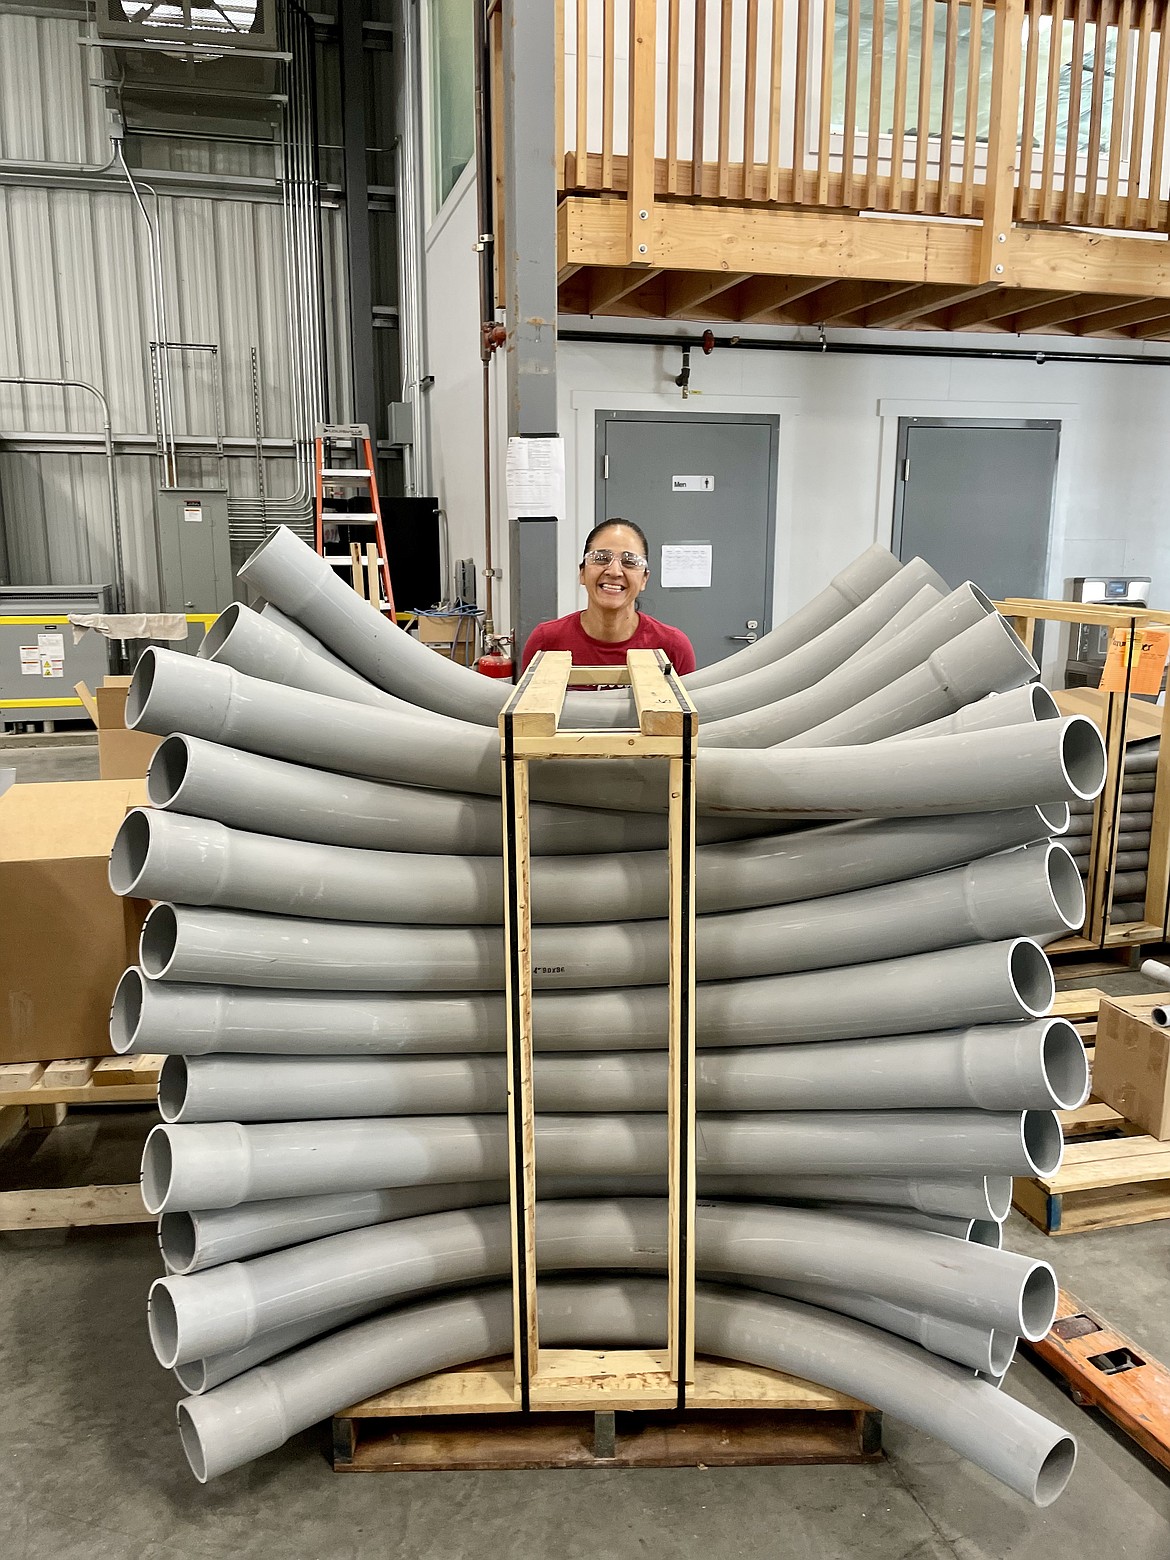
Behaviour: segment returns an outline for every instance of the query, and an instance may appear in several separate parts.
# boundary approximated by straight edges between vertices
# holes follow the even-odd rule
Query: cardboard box
[[[464,614],[420,616],[417,617],[418,635],[421,642],[459,664],[469,667],[473,666],[476,660],[479,629],[479,620]]]
[[[138,937],[149,903],[117,898],[108,887],[107,860],[117,830],[128,808],[146,803],[145,782],[122,780],[15,785],[0,800],[0,1062],[44,1061],[111,1054],[107,1027],[111,1000],[119,975],[136,957]]]
[[[1092,1093],[1153,1137],[1163,1140],[1170,1139],[1170,1029],[1155,1024],[1150,1016],[1154,1006],[1170,1003],[1170,994],[1158,996],[1103,998],[1100,1005],[1093,1062]]]
[[[127,729],[125,719],[126,701],[131,678],[108,676],[94,693],[83,683],[75,684],[75,692],[82,701],[98,731],[99,771],[103,780],[144,778],[151,758],[161,739],[154,735]]]

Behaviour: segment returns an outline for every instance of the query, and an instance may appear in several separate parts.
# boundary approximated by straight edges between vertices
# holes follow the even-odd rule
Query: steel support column
[[[505,220],[504,269],[507,322],[507,425],[509,437],[543,437],[557,433],[557,400],[555,367],[557,291],[555,129],[555,7],[546,0],[503,0],[503,87]],[[509,523],[511,615],[518,651],[537,622],[557,615],[556,575],[558,515]]]
[[[366,103],[366,64],[363,37],[363,0],[339,0],[339,51],[341,71],[350,348],[352,371],[353,420],[368,423],[375,442],[382,423],[377,400],[371,268],[371,240],[368,198]]]

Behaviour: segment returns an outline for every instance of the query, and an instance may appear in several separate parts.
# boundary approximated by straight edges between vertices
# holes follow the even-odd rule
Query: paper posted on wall
[[[543,437],[512,437],[508,439],[506,466],[506,486],[508,519],[561,518],[566,514],[565,458],[563,441],[559,436]]]
[[[713,548],[710,543],[681,543],[677,544],[664,544],[661,549],[659,583],[662,588],[709,588],[712,582]]]

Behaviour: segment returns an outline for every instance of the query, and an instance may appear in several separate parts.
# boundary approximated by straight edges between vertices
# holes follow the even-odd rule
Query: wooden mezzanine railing
[[[1124,297],[1167,300],[1170,274],[1162,244],[1170,215],[1170,169],[1165,150],[1170,83],[1169,0],[558,0],[558,126],[563,232],[590,224],[605,240],[562,259],[562,277],[581,263],[642,267],[712,266],[735,207],[734,243],[721,245],[740,274],[786,274],[790,255],[763,253],[777,226],[751,226],[760,213],[818,214],[821,223],[790,229],[795,243],[821,242],[820,275],[1033,289],[1037,300],[1100,291],[1101,315],[1142,316]],[[865,237],[850,236],[834,263],[825,218],[856,219],[863,213]],[[724,227],[703,229],[680,212],[725,207]],[[871,218],[902,218],[902,237]]]

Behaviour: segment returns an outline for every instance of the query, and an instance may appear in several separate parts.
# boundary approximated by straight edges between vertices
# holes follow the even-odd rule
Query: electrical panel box
[[[201,489],[161,490],[156,496],[157,531],[161,594],[160,608],[163,612],[206,614],[222,612],[233,600],[233,581],[226,491]]]
[[[110,670],[111,642],[95,632],[86,633],[75,646],[68,618],[69,614],[108,614],[114,610],[112,586],[79,586],[65,587],[0,586],[0,728],[24,722],[85,720],[89,716],[73,690],[78,681],[97,687]]]

